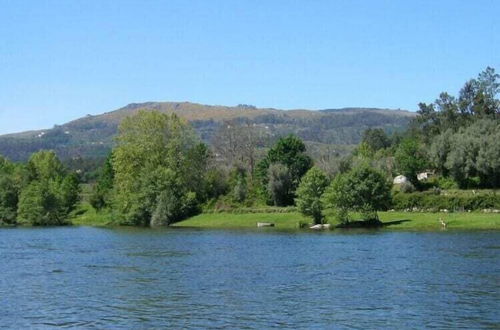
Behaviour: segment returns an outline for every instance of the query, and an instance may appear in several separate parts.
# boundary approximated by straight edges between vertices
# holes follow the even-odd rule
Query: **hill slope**
[[[404,129],[410,120],[415,114],[408,111],[371,108],[357,108],[331,109],[315,111],[307,110],[281,110],[269,108],[256,108],[252,106],[242,105],[234,107],[204,105],[186,102],[148,102],[130,104],[117,110],[94,116],[87,116],[50,129],[12,134],[0,136],[0,154],[16,161],[25,160],[32,153],[41,149],[53,149],[64,159],[78,157],[100,157],[106,155],[112,146],[120,121],[127,116],[134,114],[141,109],[156,110],[167,113],[175,113],[191,122],[204,141],[209,143],[220,124],[226,120],[245,120],[266,128],[275,136],[295,133],[309,144],[322,145],[351,145],[359,142],[362,132],[368,127],[380,127],[389,132]]]

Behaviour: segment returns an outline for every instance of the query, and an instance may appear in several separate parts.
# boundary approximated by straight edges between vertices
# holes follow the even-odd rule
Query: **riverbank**
[[[439,220],[440,217],[446,224],[446,229],[473,230],[500,230],[500,215],[488,213],[431,213],[409,212],[379,212],[379,216],[384,226],[382,228],[386,230],[420,230],[427,231],[442,230],[443,227]],[[246,213],[242,214],[224,213],[205,213],[174,224],[173,227],[223,228],[256,228],[257,222],[269,222],[274,223],[276,229],[295,229],[299,228],[301,223],[307,223],[312,221],[296,212],[282,214],[278,213]],[[333,219],[327,218],[328,222],[334,225],[338,224]],[[356,220],[355,214],[352,219]]]
[[[113,224],[113,217],[112,213],[106,210],[97,211],[87,202],[82,202],[77,208],[71,215],[70,221],[72,225],[93,226],[109,226]]]
[[[383,224],[382,230],[434,231],[443,230],[440,218],[446,223],[446,229],[453,230],[500,230],[500,215],[492,213],[435,213],[413,212],[379,212],[379,217]],[[311,223],[311,219],[304,216],[297,212],[278,213],[229,213],[223,212],[221,213],[204,213],[171,225],[175,227],[210,228],[217,229],[235,229],[256,228],[258,222],[267,222],[275,224],[273,228],[287,230],[307,228],[307,224]],[[69,220],[72,225],[81,226],[115,226],[112,213],[103,211],[97,213],[92,207],[85,205],[77,210]],[[333,218],[327,217],[326,221],[334,226],[338,224]],[[353,220],[359,220],[358,216],[352,215]],[[8,226],[0,224],[1,228]]]
[[[433,231],[442,230],[443,226],[439,221],[440,217],[446,224],[446,229],[469,230],[500,230],[500,214],[476,212],[438,213],[422,212],[379,212],[380,219],[384,225],[383,230],[411,230]],[[286,209],[269,208],[268,212],[264,209],[256,209],[251,212],[245,209],[237,212],[203,213],[172,225],[174,227],[217,228],[221,229],[228,228],[257,228],[257,222],[269,222],[274,224],[274,228],[287,230],[298,229],[302,226],[306,228],[313,221],[309,218],[304,216],[290,208]],[[85,202],[79,205],[68,220],[74,225],[85,226],[107,226],[116,225],[113,214],[108,211],[96,211],[89,203]],[[326,221],[334,226],[338,224],[332,216],[327,216]],[[360,220],[359,215],[353,214],[351,219]]]

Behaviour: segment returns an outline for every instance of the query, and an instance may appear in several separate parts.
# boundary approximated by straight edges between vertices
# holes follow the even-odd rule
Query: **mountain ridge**
[[[417,114],[408,110],[354,107],[315,110],[299,109],[282,110],[273,108],[258,108],[254,106],[241,104],[237,106],[207,105],[189,102],[145,102],[141,103],[131,103],[121,108],[97,115],[88,115],[48,129],[34,130],[0,135],[0,154],[16,161],[26,160],[32,152],[42,149],[53,149],[63,158],[86,157],[101,157],[108,153],[113,143],[113,138],[117,132],[117,128],[122,119],[141,110],[155,110],[170,114],[174,113],[191,122],[203,141],[210,143],[218,127],[225,121],[244,121],[264,127],[277,136],[293,133],[298,135],[307,142],[340,145],[351,145],[358,142],[365,128],[378,127],[390,132],[404,129],[409,121]]]

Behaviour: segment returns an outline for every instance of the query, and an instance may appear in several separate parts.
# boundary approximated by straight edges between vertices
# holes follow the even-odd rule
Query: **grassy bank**
[[[475,212],[465,213],[432,213],[410,212],[379,212],[380,219],[385,225],[383,230],[443,230],[438,218],[443,219],[447,224],[447,229],[472,230],[500,230],[500,214]],[[278,212],[273,209],[269,213],[265,212],[205,213],[198,215],[172,225],[176,227],[221,228],[256,228],[257,222],[269,222],[274,223],[276,229],[298,229],[300,223],[310,223],[311,219],[303,216],[297,212]],[[112,224],[114,215],[105,211],[98,212],[84,200],[72,214],[70,220],[73,225],[100,226],[107,226]],[[337,224],[332,217],[327,217],[328,223]],[[355,214],[351,216],[355,220],[359,218]]]
[[[83,202],[78,205],[77,209],[73,211],[70,215],[69,221],[74,225],[99,226],[107,226],[112,224],[113,216],[109,211],[97,211],[87,202]]]
[[[205,213],[188,219],[174,224],[175,227],[192,227],[215,228],[255,228],[257,222],[270,222],[274,223],[276,228],[285,229],[293,229],[298,228],[300,221],[305,222],[309,221],[309,219],[296,212],[292,212],[290,213],[245,213],[241,214],[227,213]]]
[[[380,212],[379,216],[381,220],[385,225],[384,230],[443,230],[438,218],[442,218],[447,224],[447,229],[496,230],[500,230],[500,214],[474,213],[422,213],[400,212]],[[257,222],[270,222],[274,223],[276,228],[283,229],[295,229],[299,227],[299,222],[306,222],[311,220],[295,212],[282,214],[276,213],[268,214],[264,213],[246,214],[232,214],[228,213],[208,214],[202,214],[175,224],[174,227],[228,228],[255,228]],[[332,219],[327,219],[329,223],[336,224]],[[352,218],[356,219],[355,214]]]

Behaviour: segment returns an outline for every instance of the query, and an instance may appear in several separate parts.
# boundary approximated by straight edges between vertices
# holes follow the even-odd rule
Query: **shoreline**
[[[332,224],[332,230],[353,230],[353,229],[390,231],[397,230],[420,231],[465,230],[500,230],[500,217],[498,214],[480,213],[449,213],[445,214],[439,213],[393,212],[379,212],[379,216],[383,226],[370,228],[334,228],[338,223],[331,218],[327,216],[326,221]],[[307,218],[296,212],[288,213],[204,213],[176,223],[171,227],[209,228],[220,229],[257,228],[257,222],[270,222],[274,224],[274,229],[291,229],[312,230],[308,228],[300,228],[301,224],[308,224],[312,222],[311,218]],[[441,217],[446,224],[445,229],[439,221]],[[352,221],[360,220],[354,215]]]
[[[389,211],[378,213],[382,224],[378,227],[346,228],[336,228],[337,222],[330,216],[325,217],[326,223],[330,223],[332,227],[322,231],[370,230],[387,231],[429,231],[478,230],[495,231],[500,230],[500,215],[493,213],[467,212],[446,213],[414,212],[402,212]],[[271,223],[275,226],[268,228],[258,228],[262,230],[287,230],[318,231],[309,228],[312,223],[312,219],[305,217],[298,212],[242,213],[221,212],[215,213],[210,212],[197,215],[173,224],[168,227],[175,228],[226,229],[257,229],[257,222]],[[112,216],[108,213],[103,212],[102,214],[95,213],[90,216],[84,214],[68,220],[71,222],[67,226],[84,226],[109,228],[114,227],[131,227],[112,223]],[[28,227],[24,225],[3,224],[0,228]],[[353,213],[351,221],[358,221],[360,217]],[[446,224],[446,228],[439,222],[440,217]]]

